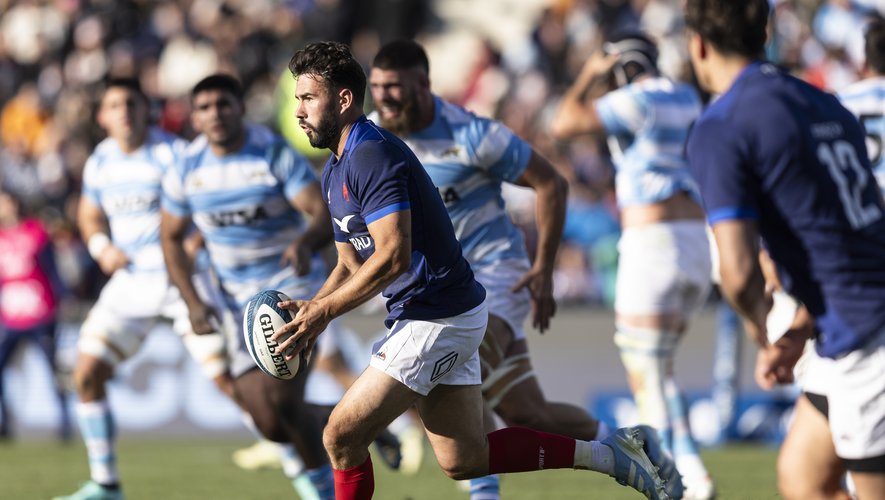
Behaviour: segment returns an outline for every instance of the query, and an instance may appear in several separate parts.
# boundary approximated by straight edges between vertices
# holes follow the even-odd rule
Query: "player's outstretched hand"
[[[318,336],[325,330],[332,318],[328,313],[325,308],[315,301],[292,300],[279,302],[277,306],[293,312],[294,319],[279,329],[275,331],[272,337],[279,344],[278,351],[287,352],[286,359],[292,359],[302,351],[309,355],[312,350]],[[287,349],[294,346],[291,352]]]
[[[307,246],[297,240],[285,249],[281,258],[280,265],[283,266],[291,265],[294,269],[297,276],[301,277],[307,275],[311,269],[311,264],[312,250]]]
[[[189,317],[193,331],[196,335],[204,335],[218,332],[220,323],[218,313],[210,306],[203,302],[198,304],[190,305],[188,308]]]
[[[551,318],[555,315],[556,309],[556,303],[553,297],[553,288],[552,271],[549,272],[541,269],[537,269],[533,267],[529,272],[525,274],[511,290],[515,293],[524,288],[528,288],[532,299],[532,306],[533,310],[532,315],[533,326],[539,330],[542,334],[549,328]]]

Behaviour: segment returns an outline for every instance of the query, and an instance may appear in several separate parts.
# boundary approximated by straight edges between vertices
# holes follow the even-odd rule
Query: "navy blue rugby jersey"
[[[756,219],[763,241],[777,265],[786,289],[803,302],[816,319],[819,332],[817,348],[821,356],[835,357],[857,348],[885,327],[885,207],[869,163],[861,125],[835,98],[785,73],[768,63],[760,62],[749,65],[726,92],[706,110],[694,126],[687,145],[690,168],[699,185],[710,225],[729,219]]]
[[[384,323],[389,327],[398,319],[432,320],[456,316],[477,306],[485,299],[485,290],[474,278],[472,270],[463,256],[446,209],[437,189],[419,161],[408,147],[396,136],[362,117],[352,127],[340,158],[331,157],[324,167],[322,183],[333,221],[336,242],[349,242],[365,262],[374,252],[375,245],[366,225],[397,211],[410,210],[412,239],[411,267],[385,289],[382,294],[387,300],[388,316]]]

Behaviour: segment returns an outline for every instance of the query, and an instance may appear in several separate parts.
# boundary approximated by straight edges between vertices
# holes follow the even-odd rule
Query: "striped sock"
[[[688,455],[699,455],[698,448],[691,434],[687,408],[685,404],[684,397],[672,376],[669,376],[665,382],[665,388],[667,399],[668,415],[669,413],[672,436],[672,448],[673,456]]]
[[[89,461],[91,479],[98,484],[114,486],[120,483],[116,467],[115,442],[116,430],[110,408],[106,400],[85,403],[81,402],[77,404],[76,411],[81,431],[87,450]]]
[[[469,481],[470,485],[470,500],[500,500],[500,491],[499,476],[496,474],[472,479]]]

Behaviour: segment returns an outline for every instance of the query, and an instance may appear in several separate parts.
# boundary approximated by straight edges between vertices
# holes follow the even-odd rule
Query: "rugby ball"
[[[278,302],[290,300],[288,296],[282,292],[271,290],[264,290],[255,295],[246,305],[243,321],[243,332],[247,349],[257,366],[265,373],[276,378],[285,380],[294,378],[302,367],[306,367],[309,360],[304,352],[290,360],[285,360],[285,355],[293,350],[295,346],[290,347],[286,352],[280,352],[276,341],[271,338],[274,332],[293,319],[291,312],[277,306]]]

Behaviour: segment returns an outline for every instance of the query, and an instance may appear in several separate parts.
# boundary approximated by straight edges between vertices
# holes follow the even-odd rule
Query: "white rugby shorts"
[[[527,260],[517,259],[499,261],[485,266],[477,266],[473,268],[475,278],[486,290],[486,302],[489,314],[499,317],[507,323],[513,333],[514,340],[525,339],[524,324],[531,310],[531,297],[529,291],[525,288],[515,293],[511,290],[523,276],[530,271],[530,265]]]
[[[806,349],[807,358],[799,384],[805,392],[826,396],[828,403],[828,420],[837,455],[841,458],[851,460],[879,457],[885,455],[885,328],[862,348],[835,359],[821,357],[813,348]]]
[[[97,302],[90,311],[81,327],[78,343],[79,351],[100,359],[113,366],[127,359],[136,353],[149,333],[161,319],[171,321],[174,332],[185,337],[185,345],[206,374],[211,378],[227,370],[224,360],[224,343],[221,334],[212,334],[193,339],[188,337],[198,337],[193,334],[187,309],[177,289],[169,280],[165,272],[133,272],[122,269],[115,272],[103,289]],[[195,284],[201,296],[207,299],[213,297],[208,275],[202,274],[195,277]]]
[[[488,319],[488,306],[484,303],[462,314],[453,317],[431,320],[400,320],[394,323],[388,334],[373,346],[370,365],[402,383],[415,392],[427,396],[436,385],[481,385],[481,370],[478,349],[485,333]]]
[[[618,244],[619,259],[616,283],[615,311],[620,314],[631,315],[652,315],[664,313],[680,313],[687,319],[698,311],[706,299],[711,287],[711,265],[710,248],[704,222],[691,220],[662,222],[624,229]]]

